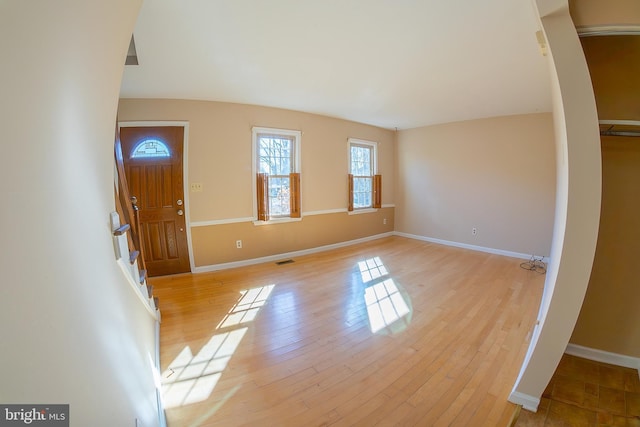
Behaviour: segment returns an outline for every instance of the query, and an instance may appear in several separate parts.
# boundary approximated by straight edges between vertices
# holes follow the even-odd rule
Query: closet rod
[[[640,137],[640,121],[632,120],[599,120],[600,126],[608,126],[607,129],[600,129],[600,136],[612,136],[635,137]]]
[[[635,137],[640,137],[640,131],[635,132],[631,131],[615,131],[603,130],[599,132],[601,136],[614,136]]]
[[[636,126],[640,128],[640,121],[638,120],[599,120],[599,124],[602,125],[614,125],[629,126]]]

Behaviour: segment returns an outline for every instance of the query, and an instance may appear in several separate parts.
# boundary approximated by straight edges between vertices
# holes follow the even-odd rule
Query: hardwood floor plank
[[[499,425],[510,418],[514,406],[506,401],[525,353],[541,296],[544,277],[518,268],[520,260],[398,237],[393,237],[297,258],[292,263],[280,266],[270,263],[203,274],[188,274],[150,279],[162,304],[161,365],[164,386],[172,389],[174,406],[166,409],[169,426],[332,425],[336,426],[437,425]],[[378,323],[368,314],[376,312],[385,316],[380,318],[381,329],[374,333],[371,328]]]

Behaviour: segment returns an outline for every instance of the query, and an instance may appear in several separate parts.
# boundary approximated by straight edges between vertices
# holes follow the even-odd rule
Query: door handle
[[[178,206],[182,206],[183,205],[183,201],[180,199],[179,198],[176,202],[176,203]]]
[[[177,212],[178,215],[181,216],[184,214],[183,210],[181,209],[180,208]]]

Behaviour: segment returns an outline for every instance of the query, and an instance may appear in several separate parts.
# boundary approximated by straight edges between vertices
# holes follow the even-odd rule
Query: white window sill
[[[369,213],[374,213],[378,211],[378,209],[372,208],[363,208],[359,209],[354,209],[353,211],[349,211],[348,214],[349,215],[353,215]]]
[[[290,218],[286,217],[288,218],[279,218],[271,219],[267,221],[258,220],[254,220],[253,223],[256,226],[269,225],[285,223],[294,222],[298,222],[302,220],[302,218]]]

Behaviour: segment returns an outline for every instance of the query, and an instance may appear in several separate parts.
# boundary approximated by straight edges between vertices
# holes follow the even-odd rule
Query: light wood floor
[[[392,237],[294,259],[293,263],[278,265],[272,263],[210,273],[180,275],[151,279],[162,310],[161,339],[161,362],[168,426],[389,426],[393,425],[412,426],[508,426],[516,406],[506,401],[521,366],[540,301],[545,276],[519,268],[521,260],[396,237]],[[368,316],[382,309],[387,318]]]

